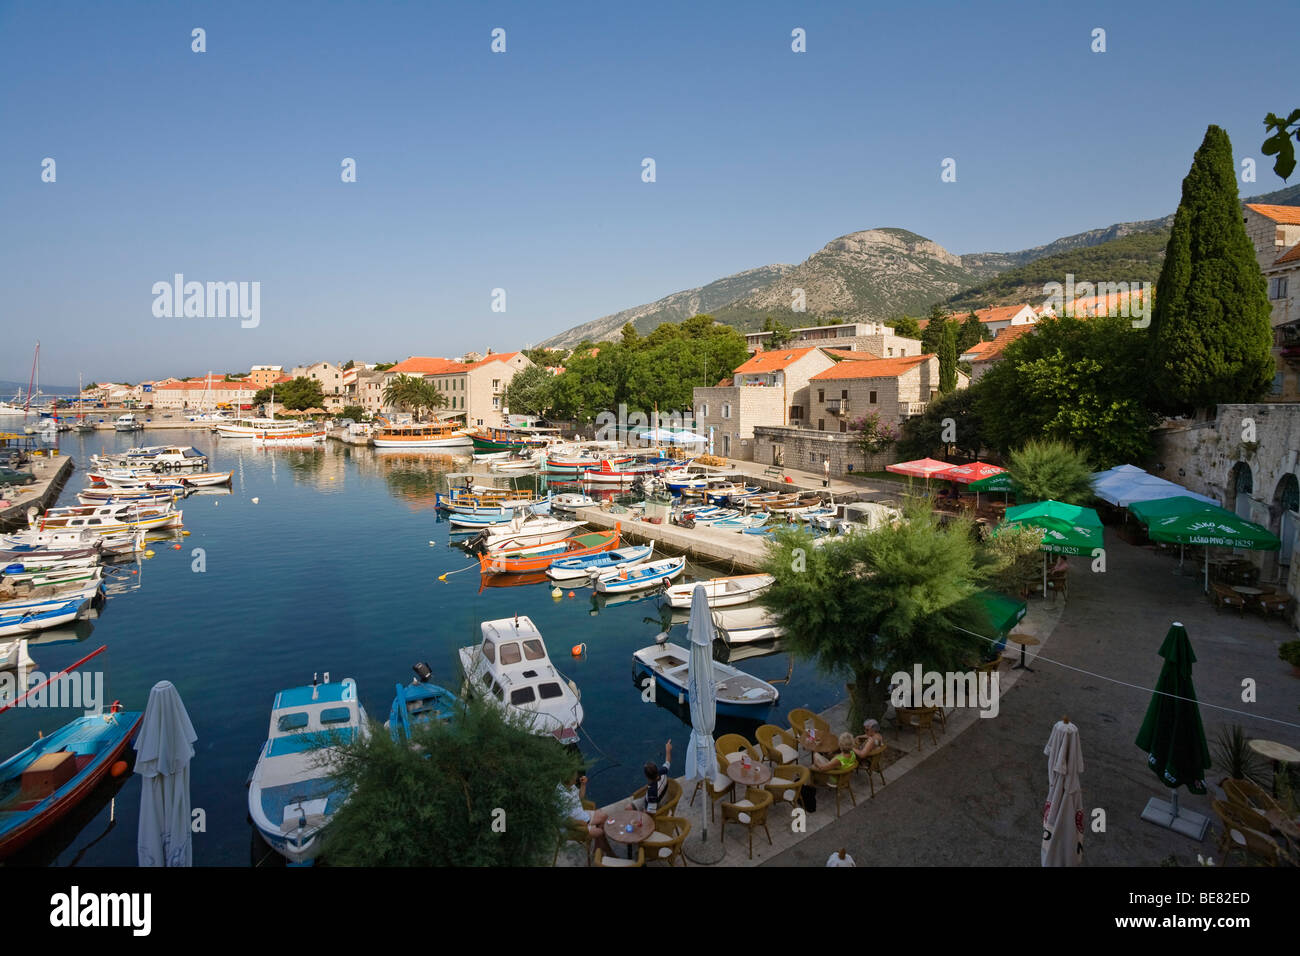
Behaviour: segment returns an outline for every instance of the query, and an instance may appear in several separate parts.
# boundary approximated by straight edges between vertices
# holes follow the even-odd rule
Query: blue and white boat
[[[741,531],[751,528],[758,528],[765,524],[770,516],[765,512],[756,512],[749,514],[720,520],[712,523],[713,528],[726,530]]]
[[[773,685],[729,665],[715,660],[713,664],[716,687],[716,706],[718,714],[746,718],[759,718],[773,705],[779,701],[779,691]],[[638,677],[651,676],[661,690],[671,694],[682,704],[689,704],[688,690],[690,651],[672,642],[643,648],[634,653],[634,668]]]
[[[124,751],[140,726],[142,712],[110,712],[106,714],[80,717],[36,741],[0,764],[0,860],[24,846],[77,806],[105,777]]]
[[[0,607],[0,637],[28,634],[76,621],[91,607],[91,598],[60,599],[31,603],[17,607]]]
[[[623,594],[646,590],[665,585],[684,571],[686,560],[684,556],[659,560],[632,567],[613,568],[600,572],[594,583],[596,591],[603,594]]]
[[[647,545],[630,546],[609,551],[580,557],[560,558],[552,562],[545,573],[554,580],[587,580],[593,571],[599,572],[624,566],[630,567],[642,564],[653,555],[654,540]]]
[[[455,694],[438,685],[431,682],[432,673],[427,664],[420,662],[413,666],[417,678],[407,685],[396,684],[396,694],[385,726],[394,740],[399,743],[409,740],[413,726],[449,721],[454,717],[460,702]]]
[[[346,787],[330,775],[328,767],[321,765],[337,747],[359,737],[364,740],[370,734],[365,713],[357,696],[355,681],[349,678],[332,685],[326,672],[324,681],[284,690],[276,695],[271,713],[268,736],[250,779],[248,802],[250,818],[269,845],[294,864],[310,863],[320,850],[320,833],[347,799]]]

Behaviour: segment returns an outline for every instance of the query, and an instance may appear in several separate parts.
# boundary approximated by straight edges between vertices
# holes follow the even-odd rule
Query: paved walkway
[[[1296,636],[1294,628],[1278,619],[1216,611],[1201,592],[1198,569],[1188,564],[1185,575],[1174,574],[1178,562],[1123,542],[1107,530],[1108,572],[1090,575],[1082,558],[1072,559],[1071,590],[1062,618],[1029,674],[1003,695],[999,717],[969,722],[974,725],[862,805],[768,860],[772,865],[823,865],[832,851],[845,845],[859,866],[887,865],[1038,866],[1042,806],[1048,784],[1043,749],[1055,721],[1066,714],[1079,726],[1084,757],[1083,794],[1090,821],[1095,807],[1105,811],[1106,832],[1086,834],[1085,851],[1089,865],[1155,866],[1173,854],[1182,865],[1195,865],[1197,852],[1218,859],[1216,822],[1202,844],[1139,819],[1149,796],[1167,796],[1134,743],[1162,662],[1156,652],[1172,621],[1184,623],[1198,657],[1194,677],[1211,751],[1218,728],[1241,722],[1250,737],[1261,736],[1300,747],[1296,702],[1300,686],[1277,654],[1277,645]],[[1223,773],[1217,766],[1207,773],[1212,795],[1196,796],[1180,791],[1181,806],[1212,816],[1209,802]],[[1258,703],[1241,703],[1241,681],[1255,679]],[[1209,705],[1245,711],[1252,716],[1235,716]]]

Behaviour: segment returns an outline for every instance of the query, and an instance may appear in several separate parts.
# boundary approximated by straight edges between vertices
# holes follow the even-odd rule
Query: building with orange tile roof
[[[878,357],[888,357],[920,353],[919,341],[897,335],[893,329],[880,322],[848,322],[830,325],[801,327],[790,330],[795,337],[786,347],[806,347],[811,346],[869,353]],[[751,352],[769,349],[772,332],[751,332],[745,336]]]
[[[1021,325],[1001,330],[992,340],[980,342],[966,351],[959,357],[960,361],[970,363],[972,369],[970,380],[973,383],[979,380],[996,362],[1001,360],[1006,347],[1020,337],[1035,330],[1036,325]]]
[[[1271,307],[1270,321],[1274,331],[1274,354],[1277,367],[1270,401],[1300,402],[1300,207],[1263,204],[1245,204],[1243,214],[1246,231],[1254,246],[1256,258],[1267,285],[1267,293]]]
[[[468,355],[473,361],[464,361],[442,358],[413,356],[385,371],[384,387],[400,374],[415,375],[430,381],[443,396],[447,404],[437,410],[438,417],[445,419],[462,419],[470,426],[498,427],[508,423],[504,393],[511,379],[521,370],[533,364],[522,352],[494,353],[489,350],[486,356]]]

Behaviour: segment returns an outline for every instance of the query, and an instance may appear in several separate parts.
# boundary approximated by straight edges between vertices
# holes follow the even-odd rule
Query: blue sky
[[[1231,6],[1204,4],[1077,4],[657,3],[331,3],[50,3],[0,4],[0,245],[4,292],[0,379],[26,380],[34,339],[41,338],[43,381],[126,380],[352,358],[371,361],[521,347],[592,318],[769,262],[799,262],[839,234],[885,225],[913,229],[957,253],[1016,250],[1089,228],[1171,213],[1192,155],[1210,122],[1227,129],[1238,157],[1258,160],[1258,182],[1241,186],[1244,196],[1283,187],[1259,151],[1263,115],[1300,106],[1284,81],[1268,88],[1258,20]],[[155,318],[151,286],[179,272],[188,280],[261,282],[261,324],[248,329],[232,318]],[[206,29],[207,53],[191,52],[191,28]],[[344,157],[357,160],[357,183],[339,181]],[[807,53],[791,52],[792,28],[807,30]],[[943,158],[957,159],[957,182],[940,182]],[[506,29],[506,53],[491,53],[491,30]],[[1093,28],[1106,29],[1106,53],[1090,52]],[[641,182],[642,158],[655,158],[657,182]],[[56,160],[57,182],[41,182],[43,158]],[[492,289],[506,289],[506,313],[491,311]]]

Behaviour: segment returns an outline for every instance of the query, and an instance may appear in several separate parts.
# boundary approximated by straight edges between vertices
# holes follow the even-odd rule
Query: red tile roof
[[[992,341],[982,343],[968,351],[968,354],[984,347],[972,362],[989,362],[1000,358],[1002,353],[1011,342],[1025,334],[1034,330],[1037,326],[1030,324],[1026,325],[1013,326],[1000,330]]]
[[[1293,262],[1300,262],[1300,242],[1285,253],[1275,261],[1275,265]]]
[[[947,317],[949,321],[964,322],[973,311],[981,323],[987,323],[1008,322],[1023,310],[1030,307],[1024,304],[1011,306],[993,307],[952,313]],[[918,325],[922,330],[930,324],[928,319],[918,320]]]
[[[436,357],[418,357],[412,356],[388,369],[389,373],[399,374],[432,375],[466,371],[470,366],[449,359]]]
[[[810,381],[868,378],[895,378],[930,360],[932,355],[913,356],[840,362],[830,368],[811,376]]]
[[[733,370],[735,374],[758,374],[783,370],[816,349],[816,347],[800,347],[760,351],[756,353],[740,366]]]
[[[1291,225],[1300,225],[1300,206],[1261,204],[1247,204],[1247,208],[1280,224]]]
[[[508,353],[493,353],[476,362],[467,364],[467,368],[472,369],[481,367],[491,362],[496,361],[508,362],[521,353],[517,351]]]

